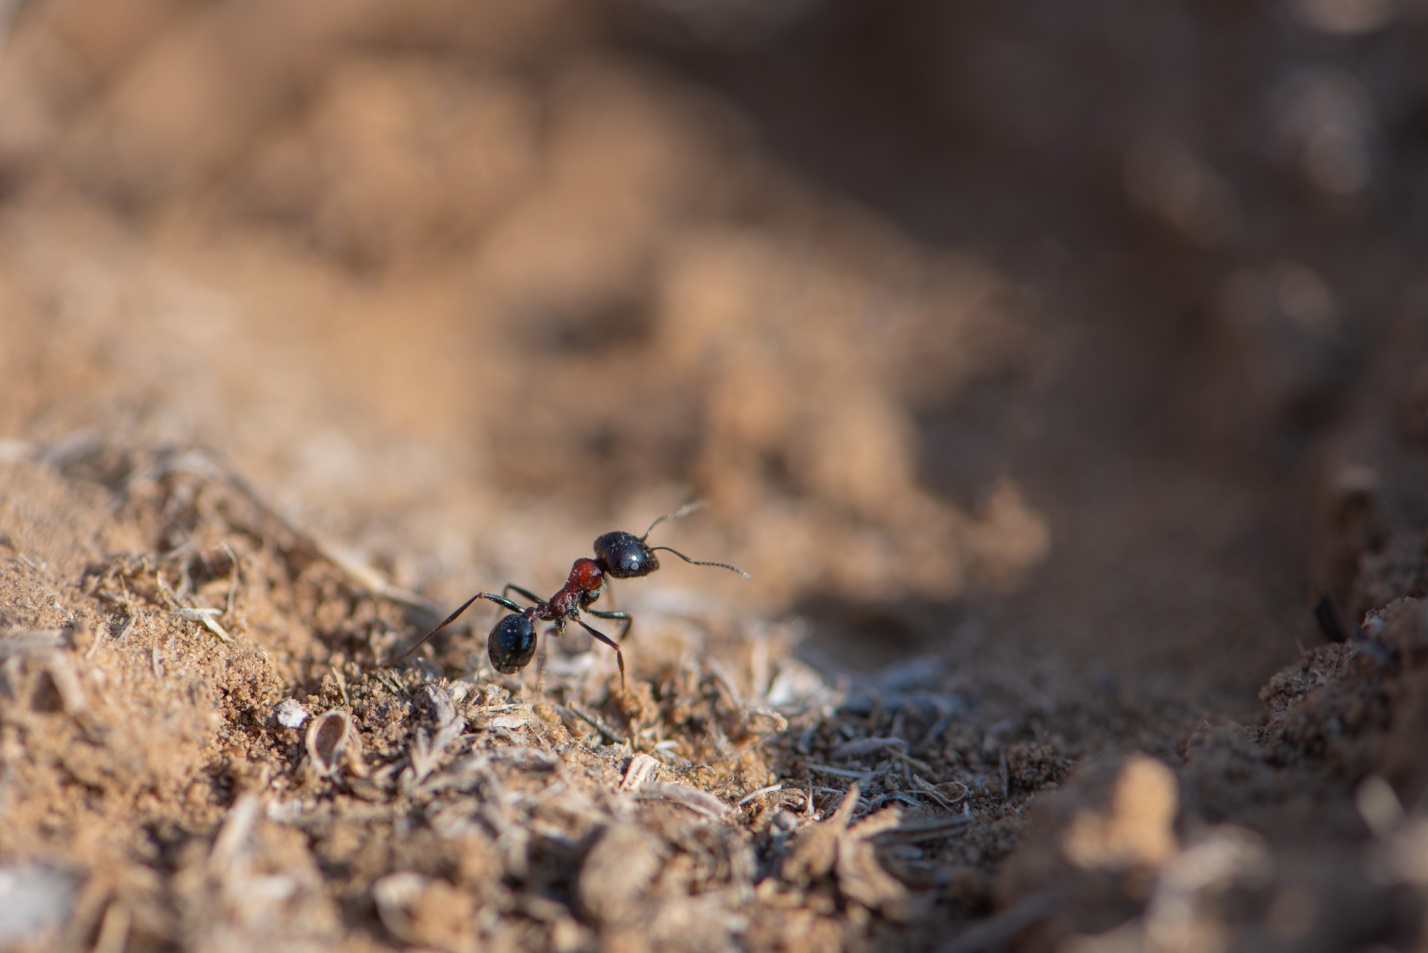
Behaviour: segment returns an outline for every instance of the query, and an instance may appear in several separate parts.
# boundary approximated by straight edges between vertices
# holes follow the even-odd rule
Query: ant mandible
[[[646,577],[660,568],[655,550],[667,551],[692,564],[725,568],[747,578],[749,574],[729,563],[693,559],[667,546],[648,546],[647,539],[654,528],[666,520],[677,520],[702,507],[702,501],[686,505],[653,521],[641,537],[620,530],[603,534],[594,541],[595,558],[582,557],[574,562],[565,585],[547,600],[541,600],[533,592],[514,584],[507,584],[500,595],[484,592],[475,594],[438,625],[388,664],[396,664],[411,655],[418,647],[460,617],[469,606],[483,598],[509,610],[490,631],[487,650],[493,669],[503,674],[513,674],[529,664],[539,645],[534,625],[537,621],[553,623],[558,635],[563,633],[566,623],[572,620],[615,651],[621,679],[621,691],[625,691],[625,665],[619,643],[582,620],[582,611],[596,617],[625,623],[619,639],[627,637],[632,620],[626,612],[590,609],[601,593],[607,577],[618,579]],[[506,596],[513,591],[534,604],[523,608]]]

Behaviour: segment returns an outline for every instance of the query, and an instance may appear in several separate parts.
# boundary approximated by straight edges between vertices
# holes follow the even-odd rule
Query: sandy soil
[[[541,2],[172,0],[34,0],[11,7],[0,75],[0,947],[19,950],[1068,950],[1338,950],[1428,948],[1428,608],[1428,237],[1428,30],[1417,8],[1338,0],[1063,10],[1036,4]],[[389,662],[473,592],[514,582],[546,595],[603,531],[634,530],[697,496],[708,509],[654,529],[655,542],[748,569],[751,579],[667,557],[656,575],[614,583],[599,604],[634,615],[623,692],[612,652],[573,631],[551,643],[543,674],[493,672],[484,645],[499,612],[484,602],[398,665]]]

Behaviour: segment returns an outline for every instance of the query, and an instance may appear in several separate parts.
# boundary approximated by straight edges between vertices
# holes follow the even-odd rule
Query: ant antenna
[[[654,528],[664,521],[678,520],[707,506],[707,502],[703,500],[696,500],[685,504],[673,511],[654,520],[643,535],[639,538],[642,543],[646,540]],[[725,562],[695,560],[667,546],[650,547],[651,551],[658,550],[669,551],[689,564],[725,568],[747,579],[751,578],[748,573],[734,565]]]
[[[695,560],[669,547],[663,546],[650,547],[651,550],[661,550],[671,552],[686,562],[694,565],[709,566],[724,568],[736,573],[747,579],[751,578],[747,572],[733,565],[724,562]]]
[[[707,502],[703,500],[696,500],[685,504],[670,513],[661,516],[654,520],[647,529],[645,534],[640,537],[641,542],[645,540],[656,526],[665,521],[678,520],[707,506]],[[693,560],[686,561],[695,562]]]

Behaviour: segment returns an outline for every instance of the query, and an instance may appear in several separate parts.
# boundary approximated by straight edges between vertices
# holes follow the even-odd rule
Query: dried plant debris
[[[89,501],[87,532],[102,544],[44,577],[46,590],[10,613],[0,644],[0,736],[7,748],[1,856],[17,871],[54,870],[57,914],[14,921],[16,942],[43,944],[62,921],[64,935],[109,949],[226,949],[276,941],[300,947],[475,949],[525,948],[794,949],[859,946],[886,924],[937,926],[985,904],[986,888],[965,889],[972,855],[1005,852],[1016,812],[1008,806],[1064,770],[1055,754],[1030,773],[1011,726],[972,725],[968,702],[897,670],[845,685],[784,654],[795,639],[731,619],[645,618],[647,626],[700,624],[731,648],[716,657],[688,651],[636,663],[624,695],[610,666],[551,665],[542,692],[517,677],[443,677],[426,662],[386,669],[374,661],[427,620],[406,618],[411,604],[377,598],[205,454],[146,453],[87,444],[52,461],[7,464],[44,469]],[[0,565],[1,584],[35,570],[12,559]]]
[[[307,731],[305,745],[310,769],[320,778],[329,778],[336,774],[345,762],[354,772],[361,771],[360,741],[347,711],[339,709],[324,714],[314,719]]]

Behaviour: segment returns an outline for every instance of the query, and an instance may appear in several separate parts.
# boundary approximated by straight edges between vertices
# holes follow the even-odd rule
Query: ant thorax
[[[580,609],[588,606],[595,601],[603,585],[603,574],[598,564],[590,558],[581,558],[574,562],[565,586],[550,598],[543,609],[537,607],[539,616],[554,621],[574,617]]]
[[[583,557],[574,561],[565,588],[584,593],[598,593],[603,583],[603,574],[600,566],[595,560],[587,557]]]

